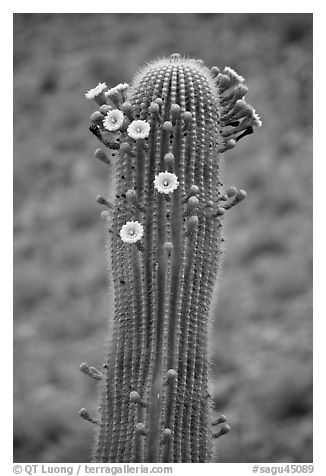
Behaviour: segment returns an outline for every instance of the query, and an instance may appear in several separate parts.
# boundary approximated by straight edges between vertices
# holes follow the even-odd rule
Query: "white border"
[[[69,5],[67,1],[46,2],[34,1],[14,1],[1,7],[0,23],[1,39],[1,57],[2,71],[1,75],[2,107],[1,121],[2,147],[1,159],[4,170],[0,187],[1,199],[1,293],[3,301],[1,317],[2,323],[1,356],[2,372],[1,413],[2,433],[1,443],[2,455],[2,463],[8,463],[6,474],[12,474],[12,388],[12,260],[12,171],[12,99],[7,86],[12,83],[12,53],[13,41],[12,16],[14,12],[74,13],[78,12],[91,13],[122,13],[126,12],[137,13],[191,13],[199,11],[217,13],[217,2],[203,2],[190,4],[185,1],[179,1],[176,10],[176,1],[166,1],[160,3],[146,2],[121,2],[116,6],[111,2],[98,2],[98,6],[92,2],[79,1]],[[325,101],[324,71],[325,59],[325,11],[321,2],[287,2],[283,1],[263,2],[247,2],[243,1],[219,2],[222,13],[314,13],[314,108],[314,149],[315,153],[314,182],[314,252],[318,259],[315,264],[314,275],[314,313],[315,317],[314,332],[314,449],[315,475],[326,474],[324,434],[324,410],[326,398],[325,389],[324,365],[325,357],[322,353],[325,347],[325,323],[326,315],[324,302],[321,298],[325,291],[325,234],[323,225],[325,221],[325,194],[324,190],[326,178],[325,163],[325,154],[322,142],[325,133],[323,118],[319,116]],[[206,464],[203,470],[207,475],[220,470],[224,474],[251,474],[251,464],[223,464],[222,468],[212,464]],[[201,469],[197,466],[192,465],[183,466],[190,474]]]

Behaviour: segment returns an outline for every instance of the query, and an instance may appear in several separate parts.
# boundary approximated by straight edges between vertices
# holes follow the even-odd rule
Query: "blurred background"
[[[212,392],[217,412],[227,414],[232,432],[217,441],[220,462],[312,462],[312,14],[218,14],[14,14],[14,462],[88,462],[94,429],[77,415],[82,406],[94,411],[98,405],[95,384],[79,371],[79,364],[85,361],[96,366],[101,365],[108,319],[107,273],[103,224],[95,196],[106,193],[107,179],[105,166],[93,158],[93,151],[100,145],[88,130],[90,113],[95,109],[83,94],[101,81],[112,87],[120,82],[129,82],[140,66],[150,59],[177,52],[203,59],[208,66],[229,66],[245,77],[249,92],[246,97],[263,119],[263,128],[239,142],[238,147],[224,155],[224,184],[246,189],[249,198],[227,214],[224,233],[226,240],[223,272],[217,288],[218,296],[214,305],[213,375]]]

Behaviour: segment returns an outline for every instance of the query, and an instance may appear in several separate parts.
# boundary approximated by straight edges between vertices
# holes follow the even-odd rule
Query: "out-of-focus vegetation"
[[[214,328],[212,378],[212,393],[218,413],[226,413],[232,427],[231,433],[217,442],[221,462],[312,462],[312,76],[312,15],[307,14],[14,14],[14,315],[15,319],[14,346],[14,453],[16,462],[86,462],[89,457],[93,429],[77,415],[82,405],[94,411],[97,405],[95,384],[79,372],[79,364],[84,361],[101,366],[108,316],[104,231],[94,196],[107,193],[106,167],[92,158],[98,143],[88,130],[88,118],[93,106],[84,98],[84,92],[104,80],[110,87],[119,82],[129,82],[138,68],[150,59],[175,52],[200,58],[208,65],[229,66],[245,76],[249,91],[247,99],[262,117],[263,128],[239,143],[236,149],[227,153],[224,162],[224,183],[247,189],[246,201],[228,213],[225,222],[226,251],[222,276],[218,283],[218,295],[214,307]]]

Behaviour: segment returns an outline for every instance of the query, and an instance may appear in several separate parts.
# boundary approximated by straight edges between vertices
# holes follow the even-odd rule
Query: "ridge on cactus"
[[[91,115],[90,130],[108,150],[97,149],[95,154],[110,170],[114,177],[114,190],[110,198],[99,196],[95,199],[108,210],[102,213],[105,220],[114,298],[114,315],[110,316],[113,327],[102,370],[83,364],[80,369],[100,383],[100,402],[98,414],[93,418],[84,408],[80,412],[81,416],[96,425],[95,440],[92,456],[92,462],[209,462],[214,459],[215,439],[231,431],[224,414],[214,420],[209,387],[209,312],[214,285],[221,261],[223,239],[221,233],[225,212],[244,199],[247,193],[232,186],[221,191],[220,164],[221,154],[236,146],[240,139],[252,133],[255,127],[261,127],[261,119],[244,98],[247,91],[243,77],[227,66],[222,72],[215,66],[209,69],[201,61],[174,55],[149,63],[137,73],[131,85],[124,83],[110,89],[103,83],[86,93],[86,98],[93,98],[100,108]]]

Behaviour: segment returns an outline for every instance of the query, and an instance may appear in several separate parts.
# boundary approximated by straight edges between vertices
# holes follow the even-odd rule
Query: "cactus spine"
[[[247,91],[242,78],[230,68],[225,68],[221,74],[216,66],[210,70],[197,60],[186,59],[175,53],[169,58],[150,63],[137,74],[131,87],[121,84],[109,90],[103,82],[85,95],[99,103],[100,109],[91,115],[91,130],[110,151],[111,159],[101,148],[94,153],[98,158],[115,169],[115,197],[113,203],[100,196],[96,200],[107,207],[104,217],[106,221],[114,289],[114,319],[113,334],[101,373],[83,363],[81,370],[100,381],[100,406],[98,418],[92,418],[84,408],[80,413],[85,419],[96,423],[96,440],[93,452],[93,462],[209,462],[212,454],[212,438],[229,432],[224,415],[212,425],[223,425],[217,433],[212,432],[210,418],[208,335],[210,301],[221,255],[221,229],[224,212],[245,197],[245,192],[232,187],[222,194],[220,190],[220,154],[233,147],[240,138],[252,132],[261,122],[254,109],[243,100]]]

